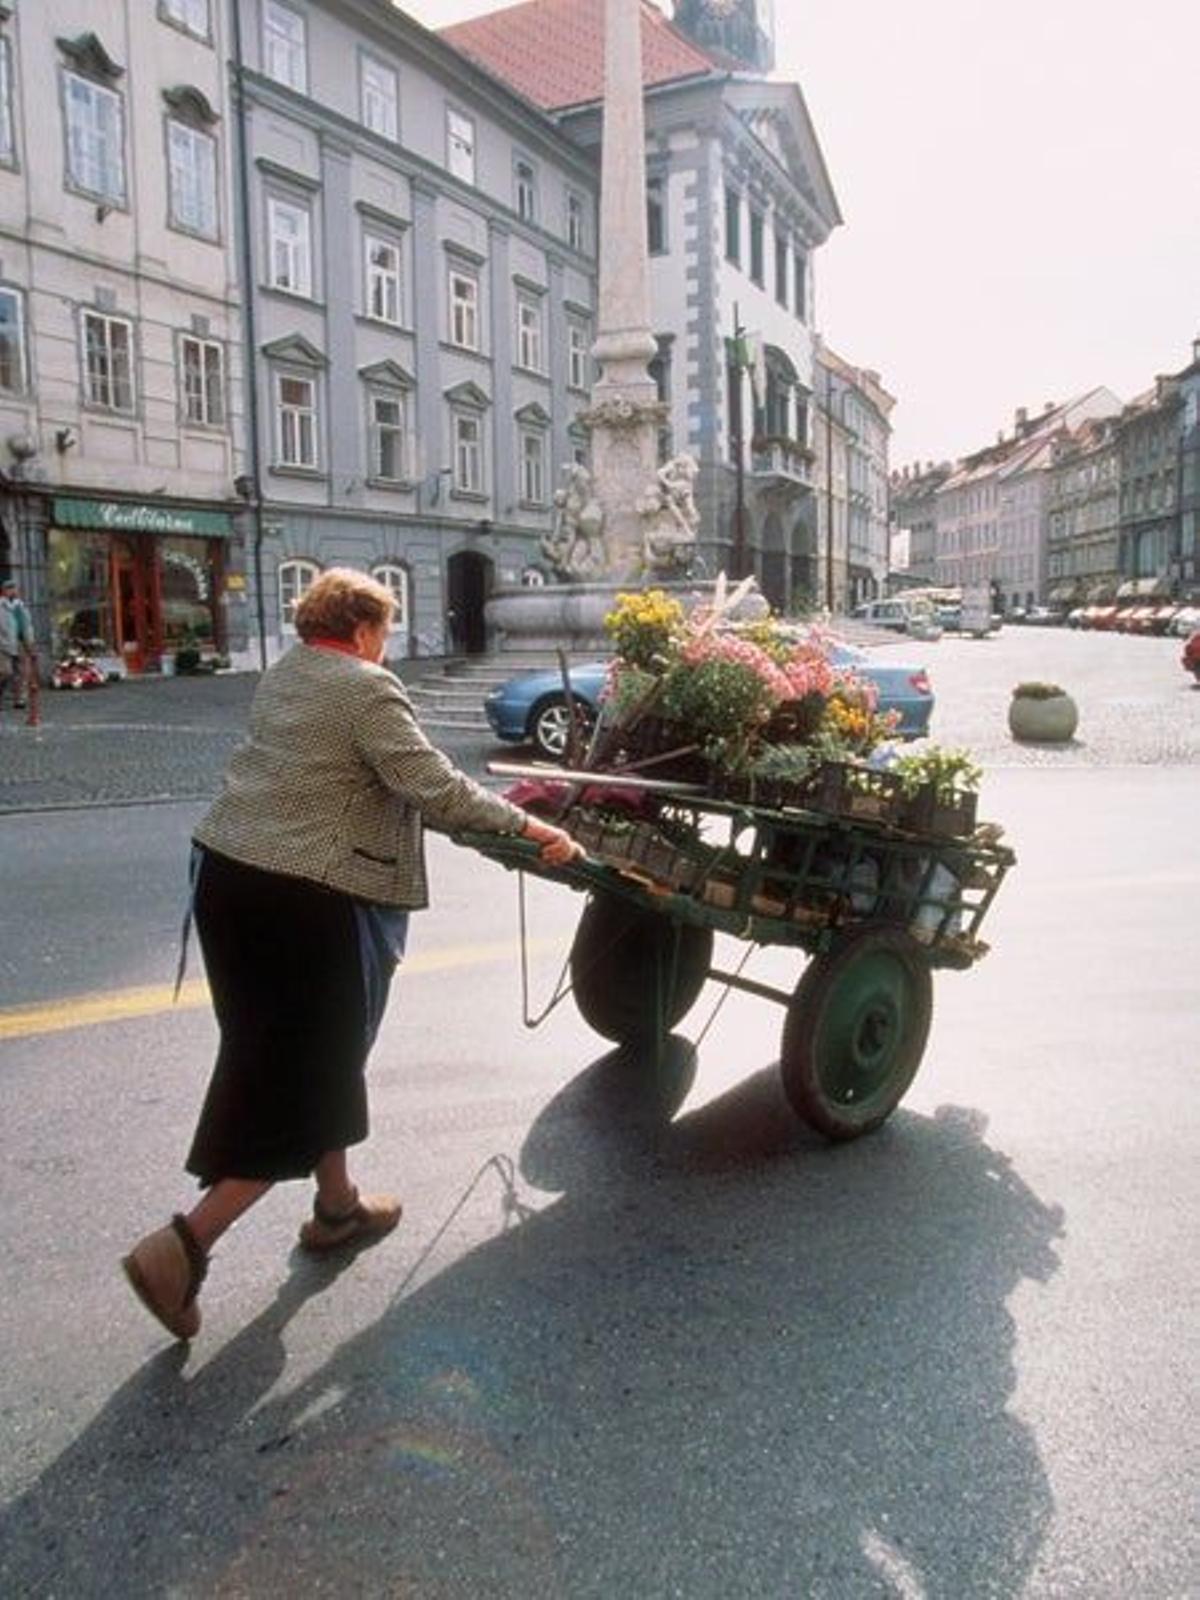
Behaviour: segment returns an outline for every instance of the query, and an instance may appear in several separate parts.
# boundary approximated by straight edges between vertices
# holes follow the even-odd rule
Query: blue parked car
[[[556,668],[521,672],[487,695],[483,704],[487,719],[499,739],[515,743],[531,742],[542,759],[561,762],[566,754],[569,730],[569,714],[560,673]],[[876,686],[879,710],[900,712],[897,738],[912,739],[926,736],[935,700],[925,668],[907,663],[877,662],[863,651],[838,642],[830,651],[834,666],[848,668]],[[606,677],[606,662],[593,661],[570,668],[571,691],[586,732],[595,721]]]

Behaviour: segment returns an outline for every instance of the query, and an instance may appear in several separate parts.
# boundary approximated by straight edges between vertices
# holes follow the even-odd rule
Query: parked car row
[[[568,748],[571,720],[560,671],[539,669],[518,674],[485,696],[484,712],[497,738],[514,743],[531,742],[542,759],[562,762]],[[897,738],[916,739],[927,735],[935,698],[924,666],[897,661],[876,662],[864,651],[840,642],[834,644],[829,655],[835,667],[846,668],[875,685],[880,712],[899,712]],[[607,676],[607,661],[597,660],[570,667],[570,688],[576,711],[585,731],[594,724]]]
[[[1091,631],[1106,631],[1163,636],[1169,634],[1185,638],[1200,626],[1200,607],[1160,603],[1129,605],[1096,605],[1074,608],[1064,617],[1068,626]]]

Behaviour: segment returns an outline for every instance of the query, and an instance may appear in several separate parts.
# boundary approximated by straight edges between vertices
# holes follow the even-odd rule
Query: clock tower
[[[708,51],[729,59],[736,67],[766,73],[773,68],[775,59],[774,0],[676,0],[673,22],[676,27]]]

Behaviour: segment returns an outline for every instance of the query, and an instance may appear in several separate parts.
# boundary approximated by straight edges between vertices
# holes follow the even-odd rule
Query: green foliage
[[[978,791],[983,772],[967,751],[931,745],[923,751],[902,756],[895,763],[892,770],[901,780],[906,794],[911,795],[926,787],[931,787],[939,801],[951,801],[955,795]]]
[[[700,742],[725,741],[736,745],[748,741],[767,719],[773,706],[769,687],[754,671],[737,662],[711,658],[693,665],[680,662],[665,674],[657,708],[664,717],[685,725]]]
[[[1066,695],[1066,691],[1060,686],[1050,683],[1034,681],[1027,681],[1016,684],[1012,692],[1014,698],[1023,698],[1037,700],[1046,700]]]

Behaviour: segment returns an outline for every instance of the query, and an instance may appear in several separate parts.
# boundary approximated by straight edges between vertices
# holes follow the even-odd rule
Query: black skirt
[[[368,1134],[365,1062],[383,1008],[392,964],[368,982],[369,953],[363,950],[363,921],[352,898],[301,879],[259,870],[206,850],[201,854],[193,912],[221,1036],[218,1056],[186,1166],[205,1185],[227,1177],[276,1181],[309,1176],[322,1154],[361,1142]]]

